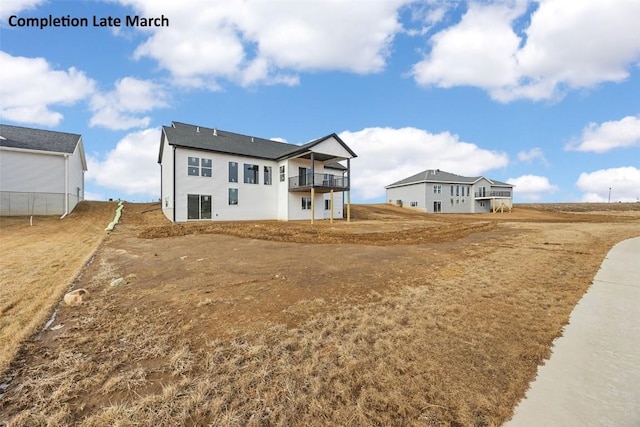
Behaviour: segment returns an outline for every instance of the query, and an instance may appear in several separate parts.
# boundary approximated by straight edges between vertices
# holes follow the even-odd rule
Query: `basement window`
[[[234,182],[234,183],[238,182],[238,166],[237,162],[229,162],[229,172],[228,170],[229,178],[229,182]]]
[[[311,198],[309,197],[302,197],[302,209],[305,210],[310,210],[311,208]]]
[[[230,188],[229,191],[229,205],[238,205],[238,189]]]

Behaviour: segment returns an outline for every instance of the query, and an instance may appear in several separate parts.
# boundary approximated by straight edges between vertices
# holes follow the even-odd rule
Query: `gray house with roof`
[[[493,212],[506,210],[510,212],[512,207],[513,185],[484,177],[485,176],[467,177],[435,169],[429,169],[386,186],[386,198],[389,203],[426,212],[463,213]]]
[[[161,199],[163,214],[173,222],[200,221],[269,220],[312,220],[343,218],[350,219],[350,160],[357,155],[334,133],[301,145],[296,145],[204,127],[175,122],[170,126],[163,126],[158,161],[161,167]]]
[[[81,135],[0,124],[0,215],[65,215],[71,212],[77,204],[84,199],[84,173],[88,170]]]

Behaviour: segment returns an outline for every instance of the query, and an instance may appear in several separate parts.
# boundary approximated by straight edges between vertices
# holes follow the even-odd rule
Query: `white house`
[[[512,207],[513,185],[487,178],[483,176],[473,177],[467,177],[445,172],[438,169],[424,171],[386,186],[386,200],[390,203],[427,212],[466,213],[492,212],[508,210],[510,212]]]
[[[350,159],[355,158],[355,153],[334,133],[302,145],[295,145],[194,125],[172,122],[172,126],[163,126],[158,161],[161,167],[161,202],[164,215],[173,222],[198,221],[261,220],[314,220],[350,217]],[[338,163],[346,160],[346,166]]]
[[[88,170],[81,135],[0,124],[0,215],[65,215],[71,212],[80,200],[84,200],[84,173]]]

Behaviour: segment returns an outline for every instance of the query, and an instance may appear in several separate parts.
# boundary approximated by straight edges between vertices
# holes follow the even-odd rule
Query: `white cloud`
[[[615,168],[598,170],[590,173],[581,173],[575,185],[583,192],[582,200],[586,202],[605,202],[609,201],[609,190],[611,193],[610,202],[635,202],[640,200],[640,169],[630,166]]]
[[[426,169],[439,169],[453,173],[473,176],[480,175],[489,170],[500,168],[508,165],[508,158],[506,154],[483,149],[474,144],[460,141],[458,137],[447,132],[435,134],[416,128],[368,128],[355,132],[346,131],[338,136],[359,156],[351,165],[353,172],[352,188],[354,192],[354,197],[361,200],[370,200],[385,196],[385,186]]]
[[[163,14],[170,18],[170,26],[149,31],[149,37],[136,49],[135,58],[148,57],[157,61],[161,67],[168,70],[178,84],[219,89],[221,80],[233,81],[244,86],[256,84],[281,84],[294,85],[298,83],[297,72],[312,70],[337,70],[364,74],[378,72],[385,67],[394,35],[402,30],[396,10],[410,0],[394,0],[370,2],[350,2],[334,1],[312,2],[289,1],[283,2],[249,2],[237,0],[212,2],[199,0],[168,1],[120,0],[120,3],[130,6],[145,16],[159,16]]]
[[[160,140],[160,129],[152,128],[129,134],[119,141],[114,149],[107,153],[103,159],[88,156],[88,163],[87,180],[100,186],[124,193],[128,195],[137,194],[159,197],[160,185],[160,169],[157,162]]]
[[[536,159],[541,161],[545,166],[548,166],[548,161],[547,161],[541,148],[535,147],[530,150],[526,151],[522,151],[517,154],[518,160],[524,162],[528,163],[532,163]]]
[[[94,114],[90,121],[90,126],[99,126],[114,130],[125,130],[135,127],[144,127],[149,125],[151,119],[147,116],[140,116],[135,114],[150,111],[154,109],[167,106],[165,94],[161,86],[149,81],[141,80],[131,77],[125,77],[115,83],[115,90],[107,93],[98,93],[93,96],[90,105]]]
[[[87,191],[85,191],[84,196],[84,200],[99,201],[105,201],[108,199],[107,198],[104,194]]]
[[[472,3],[460,22],[433,35],[431,52],[413,68],[414,79],[421,85],[444,87],[469,85],[485,89],[496,101],[507,102],[521,98],[536,100],[559,99],[567,89],[588,88],[603,82],[620,82],[629,76],[629,68],[640,61],[640,33],[631,29],[637,26],[637,18],[640,14],[640,2],[629,0],[595,0],[579,2],[569,2],[565,0],[541,0],[530,19],[530,25],[525,29],[526,37],[520,37],[513,31],[515,19],[525,14],[527,2],[517,0],[495,4]]]
[[[640,145],[640,115],[636,116],[627,116],[618,121],[607,121],[599,125],[593,122],[583,129],[582,136],[579,141],[568,144],[566,148],[570,150],[587,151],[601,153],[617,148],[624,148]]]
[[[557,186],[550,183],[547,177],[532,175],[525,175],[515,178],[508,178],[507,183],[514,185],[514,198],[534,201],[539,200],[544,196],[553,193],[558,190]]]
[[[0,20],[4,21],[12,15],[17,14],[24,10],[29,10],[35,8],[46,0],[3,0],[0,3]]]
[[[520,40],[511,27],[513,20],[525,10],[521,7],[513,8],[503,5],[484,5],[472,3],[460,23],[435,34],[431,39],[432,48],[430,54],[413,68],[413,76],[420,85],[434,85],[445,88],[461,85],[470,85],[491,89],[515,84],[518,77],[514,59]]]
[[[54,70],[44,58],[14,57],[0,50],[0,85],[2,92],[0,99],[0,117],[15,122],[54,126],[60,123],[63,117],[61,113],[51,108],[55,106],[71,105],[89,96],[94,90],[95,82],[89,78],[82,72],[72,67],[67,70]]]

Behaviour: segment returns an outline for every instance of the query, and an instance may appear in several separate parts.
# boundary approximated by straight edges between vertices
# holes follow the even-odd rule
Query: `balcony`
[[[288,178],[289,180],[289,191],[308,191],[313,187],[317,192],[324,193],[332,191],[349,191],[349,181],[348,177],[339,177],[331,175],[306,173],[308,174]]]
[[[482,191],[478,192],[475,192],[473,196],[477,199],[502,198],[510,198],[511,196],[511,191]]]

